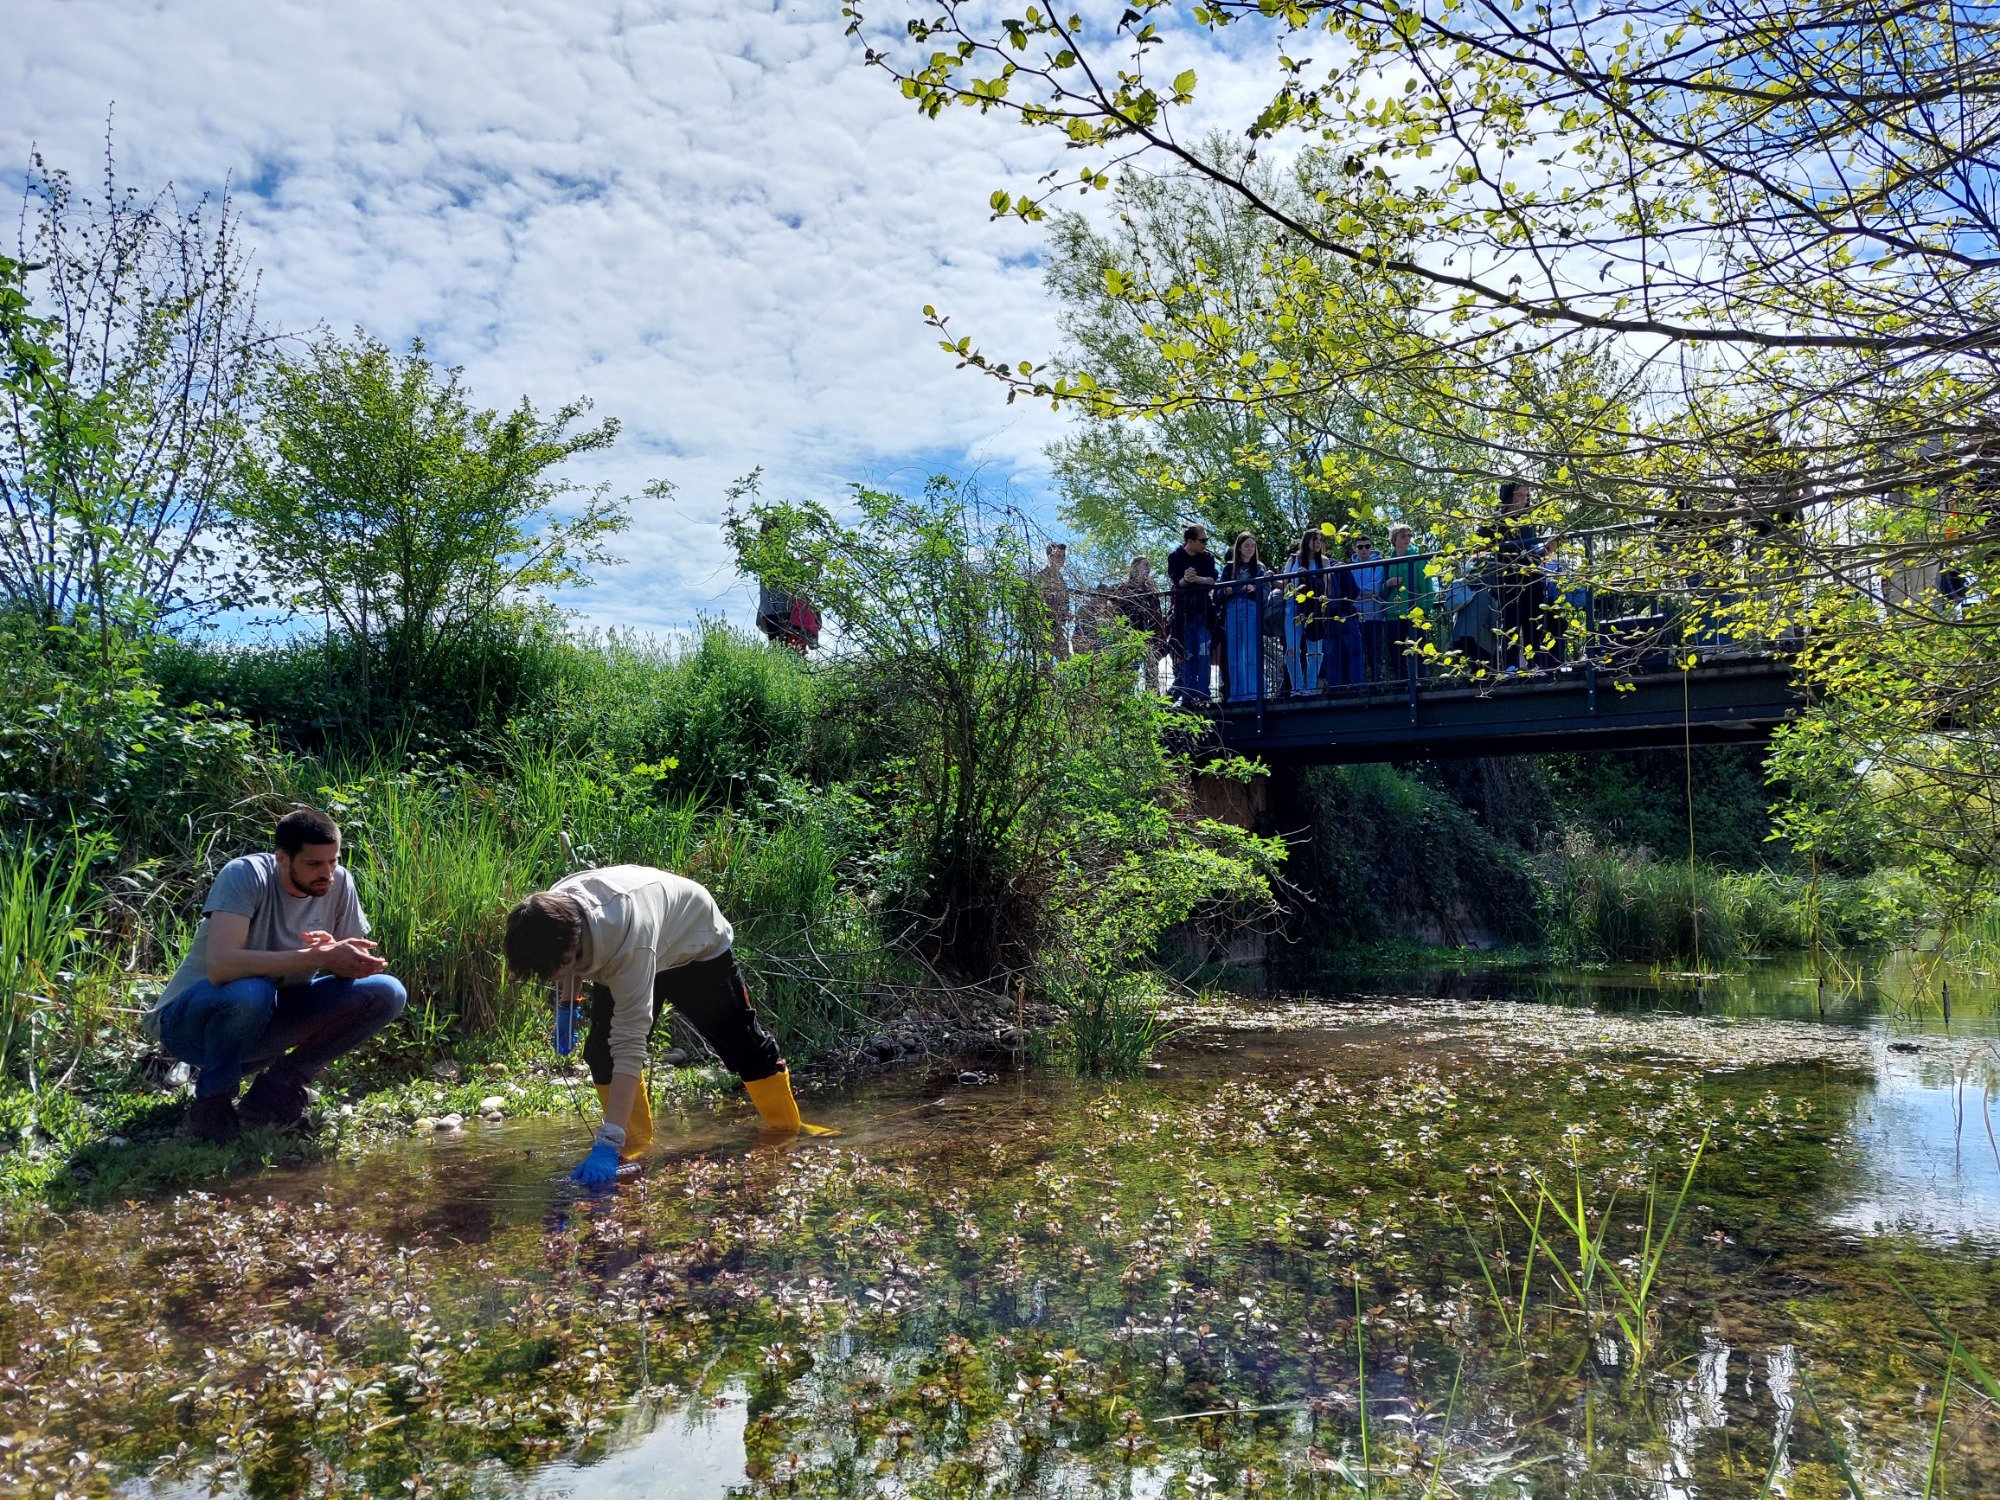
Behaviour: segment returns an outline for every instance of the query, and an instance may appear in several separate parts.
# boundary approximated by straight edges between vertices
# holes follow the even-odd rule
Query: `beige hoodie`
[[[613,1074],[639,1075],[644,1071],[653,1019],[653,984],[657,973],[725,953],[733,944],[733,929],[706,888],[690,879],[646,866],[624,865],[578,872],[557,882],[552,891],[578,900],[586,916],[586,942],[575,971],[575,981],[602,984],[612,992],[613,1008],[609,1038]]]

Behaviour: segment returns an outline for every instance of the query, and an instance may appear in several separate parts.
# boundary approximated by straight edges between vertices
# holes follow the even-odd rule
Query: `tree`
[[[1233,828],[1196,819],[1189,808],[1186,757],[1165,748],[1165,706],[1138,688],[1139,645],[1054,661],[1047,606],[1029,574],[1030,530],[1025,521],[937,480],[918,498],[860,489],[851,523],[820,505],[766,503],[749,480],[735,491],[727,527],[743,572],[818,601],[838,627],[841,660],[884,746],[888,769],[876,792],[901,851],[900,894],[943,969],[980,982],[1059,954],[1072,965],[1120,964],[1146,955],[1164,927],[1205,902],[1268,902],[1276,849]]]
[[[1069,522],[1110,553],[1132,554],[1198,520],[1224,539],[1247,527],[1263,538],[1267,554],[1287,550],[1308,525],[1331,520],[1341,534],[1404,517],[1439,540],[1467,532],[1490,508],[1490,495],[1474,480],[1505,417],[1466,421],[1483,392],[1465,387],[1452,420],[1421,425],[1394,407],[1398,389],[1365,364],[1324,359],[1322,348],[1407,342],[1412,290],[1404,276],[1365,273],[1316,251],[1208,177],[1173,171],[1157,176],[1126,174],[1112,191],[1116,213],[1103,229],[1079,213],[1054,216],[1046,284],[1058,300],[1068,346],[1051,362],[1058,379],[1080,388],[1122,393],[1124,410],[1095,412],[1052,448]],[[1580,408],[1599,413],[1616,394],[1614,372],[1576,356],[1566,372],[1551,360],[1529,361],[1507,375],[1534,395],[1545,422],[1573,423]],[[1218,136],[1200,150],[1225,173],[1242,171],[1264,199],[1301,206],[1309,202],[1318,153],[1308,153],[1285,174],[1247,160],[1245,149]],[[1240,401],[1182,399],[1187,388],[1223,389],[1244,369],[1290,371],[1290,389]],[[1511,412],[1512,397],[1488,389],[1485,406]]]
[[[17,254],[0,267],[0,301],[7,303],[5,367],[0,373],[0,599],[46,627],[90,630],[107,658],[117,627],[194,617],[242,599],[240,557],[217,537],[213,521],[243,434],[243,409],[264,342],[255,320],[254,292],[228,197],[186,204],[171,186],[148,199],[118,185],[108,157],[102,197],[91,199],[37,156],[28,175]]]
[[[896,38],[875,32],[868,0],[849,0],[850,27],[921,112],[962,105],[1059,135],[1082,162],[1027,194],[995,193],[995,213],[1043,220],[1052,196],[1168,171],[1204,180],[1295,249],[1280,298],[1221,313],[1227,277],[1199,264],[1172,287],[1174,299],[1215,313],[1203,338],[1142,312],[1148,378],[996,356],[933,315],[947,351],[1023,394],[1102,419],[1281,410],[1330,381],[1373,392],[1372,410],[1422,443],[1476,456],[1463,478],[1533,477],[1547,524],[1600,515],[1644,524],[1596,559],[1600,588],[1668,598],[1680,637],[1807,641],[1800,669],[1870,795],[1912,798],[1883,824],[1912,852],[1951,842],[1990,871],[1994,855],[1952,829],[2000,799],[1990,685],[1996,678],[2000,453],[2000,139],[2000,15],[1958,0],[1912,10],[1839,0],[1802,12],[1777,0],[1633,0],[1596,7],[1476,0],[1416,7],[1399,0],[1142,0],[1098,20],[1035,8],[1010,21],[956,0],[917,7]],[[1170,57],[1187,36],[1240,27],[1275,57],[1269,89],[1238,117],[1245,150],[1218,156],[1182,133],[1200,80]],[[1296,153],[1303,192],[1274,193],[1257,160]],[[1156,287],[1106,285],[1138,311],[1161,301]],[[1344,268],[1367,294],[1346,297],[1326,268]],[[1792,779],[1830,763],[1823,742]]]
[[[567,460],[608,447],[618,431],[614,420],[578,429],[587,401],[570,402],[545,418],[525,399],[508,414],[471,405],[459,370],[433,366],[419,340],[403,356],[359,331],[350,343],[323,335],[295,356],[278,360],[260,389],[258,436],[241,466],[232,515],[243,524],[274,590],[295,609],[326,616],[358,653],[361,697],[407,703],[431,684],[444,657],[539,591],[584,581],[584,567],[609,560],[603,542],[627,523],[623,504],[604,484],[588,489],[552,475]]]

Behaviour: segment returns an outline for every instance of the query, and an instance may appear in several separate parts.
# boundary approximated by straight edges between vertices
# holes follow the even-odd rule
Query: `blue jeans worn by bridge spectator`
[[[203,979],[176,997],[159,1014],[159,1037],[163,1049],[197,1069],[196,1097],[234,1097],[243,1078],[281,1061],[304,1081],[312,1081],[332,1060],[356,1048],[400,1015],[408,1002],[403,983],[386,973],[353,979],[331,976],[281,988],[268,978],[246,977],[221,985]]]
[[[1364,681],[1361,625],[1358,620],[1349,617],[1335,619],[1327,623],[1327,639],[1323,664],[1324,680],[1328,686],[1358,686]]]
[[[1211,668],[1212,633],[1208,619],[1200,612],[1191,612],[1193,617],[1181,621],[1177,628],[1177,643],[1179,655],[1175,665],[1176,694],[1183,701],[1206,701],[1209,696]]]

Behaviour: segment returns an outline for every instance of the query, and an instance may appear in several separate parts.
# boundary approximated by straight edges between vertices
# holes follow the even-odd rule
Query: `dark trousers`
[[[1360,622],[1363,676],[1367,682],[1381,681],[1385,673],[1385,657],[1390,622],[1382,618],[1367,618]]]
[[[1385,638],[1384,665],[1385,681],[1406,682],[1413,677],[1420,681],[1427,675],[1422,658],[1417,653],[1420,644],[1415,624],[1409,618],[1391,618],[1383,621]]]
[[[669,1006],[684,1016],[729,1070],[748,1083],[771,1077],[786,1067],[776,1040],[759,1024],[732,950],[715,957],[670,968],[655,975],[652,1024],[656,1026],[663,1006]],[[613,1076],[609,1041],[614,999],[608,986],[590,984],[589,1025],[582,1053],[595,1083],[609,1085]]]

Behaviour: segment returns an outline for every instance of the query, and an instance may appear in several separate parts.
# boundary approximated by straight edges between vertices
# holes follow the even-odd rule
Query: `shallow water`
[[[1312,1000],[1234,1002],[1203,1009],[1146,1078],[1104,1086],[1028,1072],[980,1086],[908,1075],[807,1108],[844,1132],[828,1142],[763,1143],[740,1105],[664,1122],[656,1161],[607,1201],[578,1200],[561,1180],[583,1143],[577,1119],[533,1121],[390,1145],[359,1160],[221,1184],[213,1194],[9,1224],[0,1361],[0,1486],[34,1492],[489,1495],[1426,1493],[1704,1495],[1822,1494],[1924,1493],[1949,1349],[1930,1316],[2000,1372],[2000,1145],[1987,1131],[2000,1070],[2000,1008],[1968,978],[1950,1019],[1889,987],[1822,998],[1776,965],[1696,987],[1638,974],[1380,977]],[[1960,1361],[1935,1450],[1945,1494],[2000,1494],[2000,1418]],[[1702,1154],[1641,1316],[1614,1293],[1665,1230],[1696,1149]],[[1553,1211],[1579,1199],[1607,1254],[1581,1289],[1579,1245]],[[1547,1233],[1530,1269],[1528,1219]]]

